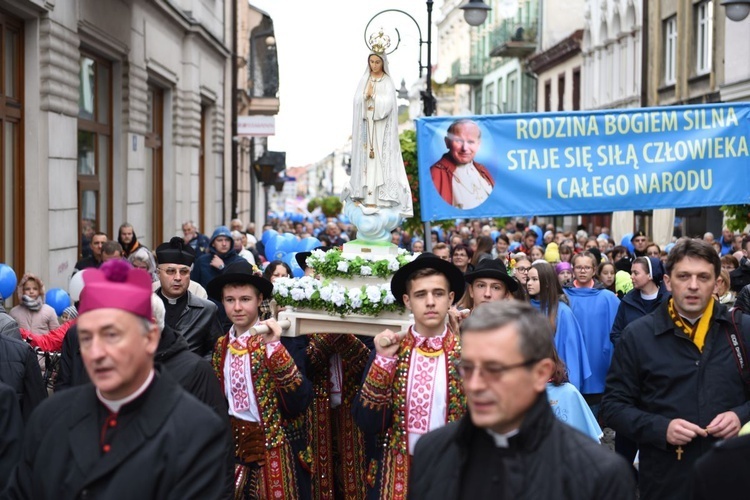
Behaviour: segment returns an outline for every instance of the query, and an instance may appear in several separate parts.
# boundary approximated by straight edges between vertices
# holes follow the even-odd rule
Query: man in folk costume
[[[354,335],[346,334],[316,334],[311,336],[307,349],[310,379],[312,383],[314,396],[308,416],[314,475],[312,485],[313,498],[317,500],[340,498],[364,499],[366,492],[365,472],[366,468],[365,448],[376,444],[374,438],[366,442],[362,431],[355,425],[351,411],[372,347],[372,338],[361,339]],[[312,252],[300,252],[294,257],[307,275],[312,272],[306,261]]]
[[[357,425],[368,435],[384,434],[385,446],[377,450],[383,455],[378,468],[367,472],[372,485],[366,497],[393,500],[406,499],[410,461],[417,441],[424,434],[462,417],[466,411],[464,393],[456,366],[460,358],[459,337],[447,327],[446,318],[450,307],[463,293],[465,285],[463,274],[452,264],[429,253],[423,253],[394,274],[390,287],[396,300],[413,312],[414,323],[406,334],[398,334],[386,329],[374,338],[375,350],[371,355],[362,387],[354,403],[353,413]]]
[[[213,357],[214,368],[227,394],[235,451],[235,497],[246,499],[276,499],[293,500],[310,498],[309,466],[304,465],[306,444],[304,417],[312,398],[311,384],[305,375],[305,348],[308,340],[304,337],[280,339],[281,329],[274,319],[258,322],[259,306],[262,300],[272,294],[273,286],[269,280],[253,275],[253,266],[243,259],[227,266],[224,272],[209,283],[207,291],[210,297],[222,303],[232,324],[229,333],[218,340]],[[265,324],[270,330],[265,334],[253,334],[250,328]]]
[[[354,334],[317,334],[312,336],[307,349],[314,395],[308,416],[314,475],[313,484],[313,497],[317,500],[340,498],[364,498],[366,491],[365,475],[366,471],[365,437],[352,418],[352,408],[370,353],[370,348]]]

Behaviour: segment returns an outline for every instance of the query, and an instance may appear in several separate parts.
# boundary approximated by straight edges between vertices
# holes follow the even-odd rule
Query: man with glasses
[[[580,326],[589,360],[592,375],[582,383],[581,392],[595,415],[597,415],[605,384],[605,378],[611,362],[613,347],[609,337],[620,303],[616,295],[594,279],[597,261],[591,252],[585,251],[573,256],[572,261],[574,280],[563,288],[568,297],[570,306]]]
[[[449,424],[422,437],[417,445],[411,468],[409,499],[454,498],[498,499],[525,498],[590,499],[635,499],[635,488],[626,461],[556,418],[548,402],[545,386],[555,371],[553,335],[549,321],[529,304],[517,301],[502,301],[482,305],[463,323],[461,360],[458,366],[468,404],[468,414],[456,423]]]
[[[189,349],[202,357],[209,358],[216,341],[222,333],[217,314],[217,306],[211,301],[197,297],[187,289],[191,284],[190,274],[195,258],[195,251],[179,237],[173,237],[170,241],[159,245],[156,250],[156,255],[158,264],[157,268],[160,286],[155,292],[163,300],[166,310],[165,323],[188,341]]]

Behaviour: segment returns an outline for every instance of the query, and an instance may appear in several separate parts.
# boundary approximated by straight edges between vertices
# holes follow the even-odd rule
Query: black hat
[[[465,281],[471,284],[476,278],[489,278],[499,280],[503,282],[511,293],[517,291],[518,287],[518,283],[515,279],[508,275],[506,267],[502,261],[497,259],[484,259],[475,266],[474,270],[465,274]]]
[[[190,266],[195,262],[195,251],[188,245],[184,241],[182,237],[174,237],[168,242],[163,243],[157,247],[155,251],[158,264],[165,264],[169,263]]]
[[[264,299],[270,299],[273,291],[273,284],[268,280],[254,274],[252,265],[243,258],[225,267],[221,274],[210,281],[207,286],[207,295],[217,301],[222,301],[222,293],[224,285],[235,284],[249,284],[255,287],[262,295]]]
[[[426,252],[419,255],[411,262],[399,269],[393,276],[391,282],[391,291],[397,303],[404,306],[403,297],[406,293],[406,284],[409,278],[413,273],[422,269],[434,269],[447,277],[449,283],[450,291],[454,292],[454,298],[453,303],[456,303],[463,295],[465,287],[465,282],[463,274],[457,267],[450,262],[440,258],[431,253]]]
[[[312,251],[306,251],[304,252],[296,252],[295,258],[298,264],[303,270],[307,269],[308,265],[307,266],[306,260],[312,253]],[[334,249],[334,247],[326,246],[322,246],[315,249],[316,250],[320,250],[324,252],[328,252],[330,250]]]
[[[642,230],[640,230],[633,234],[633,235],[631,238],[631,242],[637,237],[647,237],[645,232]]]

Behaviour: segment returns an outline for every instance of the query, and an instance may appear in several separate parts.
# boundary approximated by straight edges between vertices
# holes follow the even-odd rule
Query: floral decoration
[[[413,260],[416,256],[403,249],[399,249],[399,253],[395,256],[384,256],[380,255],[348,257],[339,250],[333,250],[325,252],[316,248],[307,259],[307,265],[313,269],[315,274],[329,278],[341,277],[346,278],[361,276],[370,276],[382,278],[389,277],[400,268]]]
[[[350,313],[375,316],[383,312],[403,312],[404,308],[397,304],[388,283],[367,285],[356,288],[348,288],[328,279],[320,280],[308,276],[300,278],[278,278],[274,283],[274,298],[279,306],[290,306],[325,311],[332,315],[343,316]]]

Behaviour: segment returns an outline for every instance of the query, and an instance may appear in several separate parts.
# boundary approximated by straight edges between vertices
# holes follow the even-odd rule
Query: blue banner
[[[491,115],[467,117],[427,117],[416,120],[421,212],[423,221],[465,218],[596,213],[616,211],[710,206],[750,203],[750,168],[748,146],[750,134],[750,103],[577,112]]]

